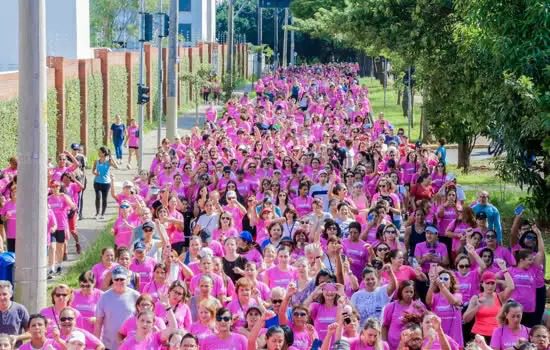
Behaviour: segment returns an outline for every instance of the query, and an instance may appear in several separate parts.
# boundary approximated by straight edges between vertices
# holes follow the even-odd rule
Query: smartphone
[[[319,339],[315,339],[312,343],[311,349],[309,350],[318,350],[320,349],[322,345],[322,341]]]
[[[526,207],[522,204],[520,204],[516,206],[514,210],[514,215],[518,216],[522,214],[524,212],[525,208]]]

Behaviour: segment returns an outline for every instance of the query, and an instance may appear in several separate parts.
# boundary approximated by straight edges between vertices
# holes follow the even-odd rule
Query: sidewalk
[[[89,164],[89,168],[86,172],[87,178],[87,187],[84,194],[83,220],[78,222],[78,229],[80,242],[83,252],[91,246],[102,232],[111,222],[117,216],[117,207],[113,198],[109,195],[107,208],[104,221],[97,221],[95,218],[95,193],[93,187],[94,176],[91,171],[93,164]],[[113,168],[115,190],[118,194],[121,190],[123,181],[132,180],[138,173],[138,171],[135,159],[132,160],[132,169],[128,170],[126,167],[127,163],[127,149],[124,149],[123,164],[118,170]],[[144,160],[143,164],[144,168],[148,170],[156,152],[157,146],[157,134],[158,130],[156,128],[146,133],[143,141],[144,147]],[[196,124],[194,111],[179,115],[177,124],[179,137],[189,133]],[[68,260],[62,264],[64,273],[72,266],[78,262],[79,256],[76,251],[74,239],[70,239],[68,247]],[[199,122],[201,126],[204,119],[204,113],[207,106],[199,106]],[[56,283],[60,276],[53,276],[55,277],[47,283]],[[162,127],[161,132],[163,138],[166,134],[166,130]],[[97,150],[89,150],[93,153]],[[112,145],[108,146],[112,149]]]

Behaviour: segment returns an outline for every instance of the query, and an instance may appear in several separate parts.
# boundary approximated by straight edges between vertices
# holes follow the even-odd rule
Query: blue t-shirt
[[[435,154],[437,155],[440,162],[446,165],[446,148],[443,146],[439,146],[436,150]]]
[[[125,125],[123,124],[117,124],[113,123],[111,126],[111,128],[113,140],[122,140],[124,139]]]

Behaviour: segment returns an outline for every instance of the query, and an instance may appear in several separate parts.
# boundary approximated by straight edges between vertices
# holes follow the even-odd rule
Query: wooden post
[[[227,45],[224,44],[220,45],[221,49],[221,72],[222,80],[225,74],[225,70],[226,62],[225,64],[226,58],[226,46]]]
[[[88,155],[88,144],[89,146],[88,132],[88,73],[87,75],[88,60],[84,59],[80,59],[78,63],[79,71],[80,93],[80,143],[84,152],[84,154]]]
[[[202,43],[198,43],[199,56],[199,60],[202,65],[204,63],[203,52],[203,43],[201,42]]]
[[[65,126],[66,122],[65,109],[65,101],[66,97],[65,90],[64,67],[64,57],[53,57],[53,67],[55,71],[54,75],[55,77],[55,83],[57,106],[56,145],[56,149],[57,155],[64,151],[65,147]]]
[[[135,83],[133,75],[133,52],[125,52],[125,63],[127,75],[127,120],[126,125],[129,125],[130,120],[134,118],[134,107],[135,107],[133,102],[134,88]]]
[[[192,73],[193,71],[193,55],[192,48],[187,48],[188,52],[189,66],[189,73]],[[189,84],[189,100],[190,102],[193,101],[193,87],[191,81]]]
[[[110,101],[109,94],[110,90],[109,79],[109,49],[99,49],[96,51],[97,55],[96,56],[100,59],[101,65],[101,71],[103,86],[103,97],[102,95],[103,105],[102,111],[103,117],[103,127],[104,131],[103,138],[103,142],[106,146],[109,142],[108,137],[109,131],[110,109]]]

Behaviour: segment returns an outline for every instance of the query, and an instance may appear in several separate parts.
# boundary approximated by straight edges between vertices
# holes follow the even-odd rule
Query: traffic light
[[[153,15],[149,13],[142,13],[142,36],[140,40],[141,41],[151,41],[153,37]]]
[[[138,104],[145,104],[149,102],[150,101],[150,97],[149,92],[150,94],[150,88],[147,86],[140,84],[138,84],[138,96],[137,98]]]
[[[163,13],[161,18],[162,24],[160,33],[161,33],[160,37],[167,37],[169,36],[170,18],[168,14]]]

